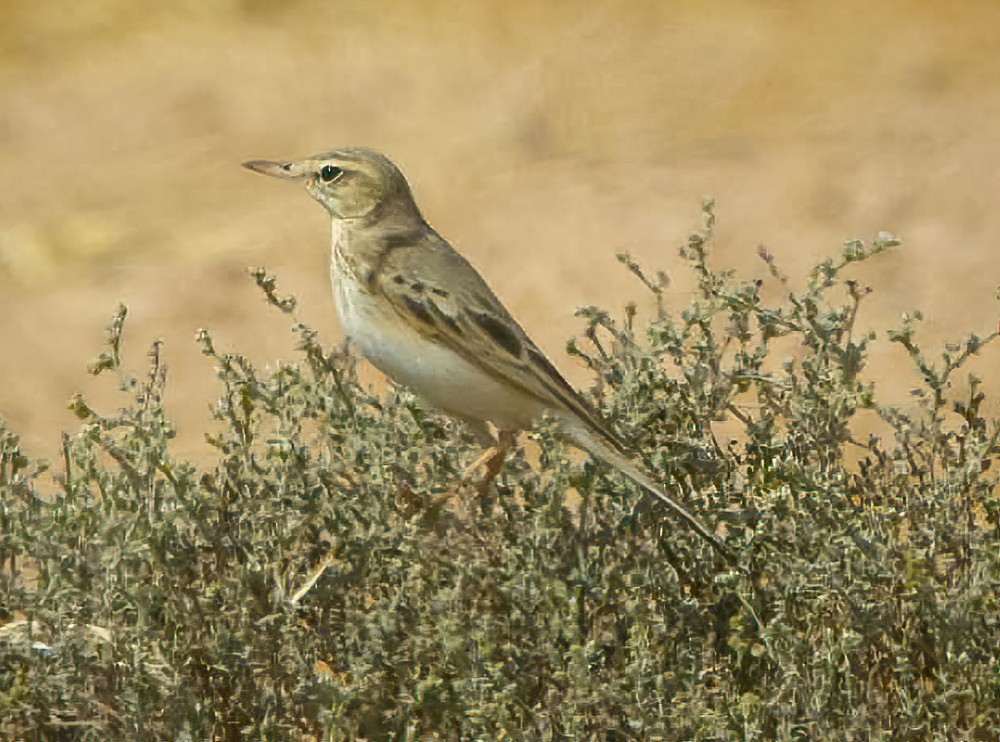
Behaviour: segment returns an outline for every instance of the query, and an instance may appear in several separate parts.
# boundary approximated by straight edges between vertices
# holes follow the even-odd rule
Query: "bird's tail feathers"
[[[721,555],[733,564],[738,566],[739,562],[731,550],[704,524],[683,506],[671,497],[632,461],[596,437],[576,419],[563,420],[563,428],[572,442],[603,462],[615,468],[652,496],[664,504],[691,527],[700,536],[715,547]]]

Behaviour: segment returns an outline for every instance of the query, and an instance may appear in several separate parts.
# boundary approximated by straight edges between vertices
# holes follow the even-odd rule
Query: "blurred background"
[[[244,269],[254,263],[279,274],[279,290],[299,296],[303,319],[320,329],[327,345],[340,340],[327,278],[328,222],[323,211],[300,190],[239,168],[246,159],[299,157],[345,144],[383,149],[405,169],[427,219],[477,266],[523,324],[575,384],[586,386],[589,376],[564,355],[564,341],[581,326],[572,311],[585,303],[616,309],[642,292],[613,256],[623,250],[672,275],[671,305],[684,307],[690,283],[678,268],[677,248],[700,223],[700,200],[714,196],[720,221],[714,263],[749,277],[768,275],[755,250],[763,243],[798,287],[814,261],[837,253],[842,242],[890,230],[904,245],[855,269],[856,278],[876,289],[862,315],[865,326],[896,327],[901,311],[922,308],[927,345],[996,329],[1000,207],[1000,2],[732,0],[443,2],[209,0],[46,2],[0,0],[0,412],[33,455],[55,456],[60,432],[77,424],[65,405],[72,392],[83,391],[104,413],[115,410],[114,381],[87,377],[84,368],[101,350],[103,331],[119,301],[128,304],[127,363],[140,372],[151,340],[163,338],[170,377],[168,401],[179,428],[178,450],[195,458],[203,455],[202,429],[217,391],[213,370],[193,340],[198,327],[212,329],[219,349],[245,351],[261,366],[294,356],[290,322],[266,305]],[[883,339],[873,352],[872,375],[888,400],[905,404],[911,379],[904,354]],[[973,367],[983,376],[997,369],[1000,356],[993,347]]]

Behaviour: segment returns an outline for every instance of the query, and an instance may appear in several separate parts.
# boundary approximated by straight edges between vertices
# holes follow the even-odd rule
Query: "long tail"
[[[596,458],[617,469],[649,494],[663,503],[684,521],[699,535],[708,542],[730,563],[739,566],[739,562],[735,554],[706,526],[684,507],[672,498],[646,474],[642,471],[629,459],[598,438],[587,428],[574,419],[563,423],[563,429],[573,444],[583,449]]]

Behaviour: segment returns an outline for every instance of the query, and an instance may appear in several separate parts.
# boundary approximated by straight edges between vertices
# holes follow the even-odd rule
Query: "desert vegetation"
[[[80,395],[70,403],[81,427],[62,437],[61,457],[48,463],[22,453],[15,430],[0,429],[0,736],[15,739],[994,739],[1000,732],[1000,498],[997,485],[1000,424],[984,414],[985,395],[974,377],[955,396],[951,385],[967,360],[998,335],[981,328],[939,351],[922,347],[919,312],[878,333],[858,329],[866,301],[865,260],[901,248],[890,236],[846,244],[793,290],[773,256],[762,250],[768,281],[742,279],[710,258],[715,215],[706,203],[705,225],[679,248],[696,288],[685,306],[673,306],[664,274],[619,254],[641,297],[617,311],[583,307],[581,332],[566,349],[594,372],[593,397],[649,469],[708,521],[740,557],[743,570],[734,568],[613,472],[570,454],[548,421],[526,435],[487,493],[461,485],[461,469],[479,452],[471,434],[400,387],[381,394],[360,382],[349,350],[328,347],[297,316],[296,302],[261,268],[252,277],[298,338],[298,357],[263,370],[202,331],[196,341],[216,369],[220,393],[207,439],[216,454],[208,464],[188,462],[171,452],[175,429],[163,407],[168,350],[154,342],[144,371],[123,368],[127,310],[118,309],[92,373],[118,375],[120,409],[99,411]],[[893,344],[918,373],[911,406],[882,405],[865,367],[873,343]],[[722,438],[716,424],[734,421],[740,432]],[[875,420],[886,433],[862,436]]]

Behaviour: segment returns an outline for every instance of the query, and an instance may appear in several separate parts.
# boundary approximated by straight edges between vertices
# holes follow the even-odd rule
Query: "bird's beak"
[[[288,180],[297,180],[302,179],[307,174],[303,164],[292,162],[281,163],[263,160],[254,160],[242,163],[243,167],[258,173],[277,178]]]

